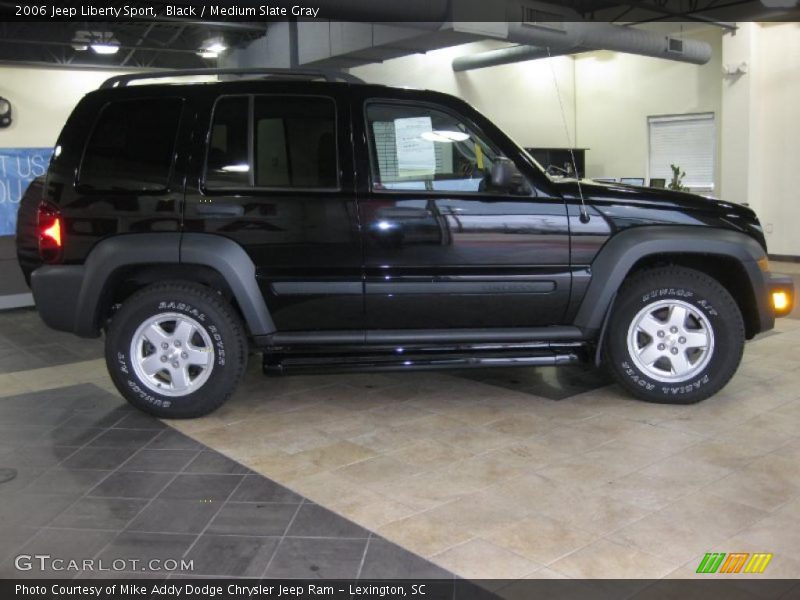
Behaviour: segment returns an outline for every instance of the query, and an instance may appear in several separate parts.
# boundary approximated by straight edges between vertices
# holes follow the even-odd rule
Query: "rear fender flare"
[[[179,264],[203,265],[215,270],[226,282],[241,310],[251,335],[267,335],[275,332],[275,326],[256,280],[255,265],[242,247],[230,239],[210,234],[149,233],[122,235],[102,241],[95,246],[84,264],[83,279],[78,297],[75,325],[75,333],[88,337],[96,335],[99,328],[100,309],[108,292],[107,284],[117,270],[132,266]]]

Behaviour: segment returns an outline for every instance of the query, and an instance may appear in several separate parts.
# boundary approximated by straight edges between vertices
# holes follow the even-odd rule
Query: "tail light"
[[[45,203],[39,205],[37,226],[39,253],[43,261],[50,263],[59,261],[61,257],[64,240],[63,231],[63,222],[59,210]]]

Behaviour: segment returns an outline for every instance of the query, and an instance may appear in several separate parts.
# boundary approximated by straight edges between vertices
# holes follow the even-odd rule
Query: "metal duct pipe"
[[[523,45],[455,58],[453,62],[453,70],[462,71],[548,57],[548,46],[552,56],[595,50],[609,50],[696,64],[706,64],[711,57],[711,47],[708,43],[665,36],[630,27],[624,27],[601,23],[565,22],[536,26],[514,23],[509,26],[508,41]]]
[[[453,60],[453,71],[463,71],[520,62],[583,52],[591,51],[591,48],[565,48],[559,49],[551,48],[549,54],[547,47],[521,45],[484,52],[477,54],[458,57]]]

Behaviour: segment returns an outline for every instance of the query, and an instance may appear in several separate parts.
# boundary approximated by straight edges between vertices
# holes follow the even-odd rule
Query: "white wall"
[[[648,150],[648,116],[714,112],[718,135],[721,104],[721,29],[710,29],[693,31],[691,37],[710,43],[712,47],[712,60],[702,66],[634,55],[603,51],[577,55],[575,63],[576,76],[578,146],[591,148],[587,155],[587,177],[647,177]],[[716,161],[717,175],[715,179],[719,183],[719,160]]]
[[[0,68],[0,95],[11,101],[13,113],[13,124],[8,128],[0,130],[0,148],[43,147],[53,146],[64,123],[74,107],[83,95],[97,88],[106,79],[118,73],[106,71],[85,70],[43,69],[27,67],[4,67]]]
[[[747,64],[749,72],[721,76],[722,106],[721,124],[725,139],[720,149],[721,173],[721,197],[740,203],[749,203],[758,211],[758,198],[756,192],[756,175],[759,159],[756,143],[756,134],[757,107],[755,99],[759,92],[758,86],[757,41],[761,26],[755,23],[740,23],[735,34],[723,35],[722,55],[724,67],[730,69]]]
[[[770,253],[800,256],[800,237],[797,233],[800,223],[800,23],[785,23],[760,26],[756,37],[755,64],[745,77],[751,76],[755,78],[753,99],[755,120],[752,128],[751,141],[756,157],[752,165],[751,203],[758,213],[762,223],[766,228]]]
[[[520,63],[459,73],[454,73],[451,64],[454,57],[471,52],[480,52],[504,46],[498,42],[487,42],[474,43],[391,60],[384,63],[355,68],[350,72],[369,82],[428,89],[449,93],[465,99],[491,119],[522,146],[565,147],[569,145],[567,137],[575,143],[575,87],[573,57],[564,57]],[[554,80],[558,83],[567,125],[566,129]]]

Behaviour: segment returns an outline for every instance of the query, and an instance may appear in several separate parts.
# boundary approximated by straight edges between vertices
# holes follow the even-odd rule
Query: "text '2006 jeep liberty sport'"
[[[792,280],[770,274],[762,228],[751,209],[684,193],[549,177],[529,155],[468,104],[449,95],[356,83],[348,76],[261,71],[261,78],[210,83],[127,85],[142,75],[116,77],[82,99],[65,125],[48,172],[38,212],[38,258],[20,247],[40,315],[49,326],[91,338],[105,331],[107,368],[120,392],[136,407],[163,418],[195,417],[216,409],[232,394],[242,376],[250,349],[262,352],[265,371],[401,369],[474,366],[555,365],[581,359],[603,361],[623,387],[642,400],[691,404],[715,393],[729,381],[740,363],[745,339],[772,328],[776,317],[790,312],[794,293]]]

